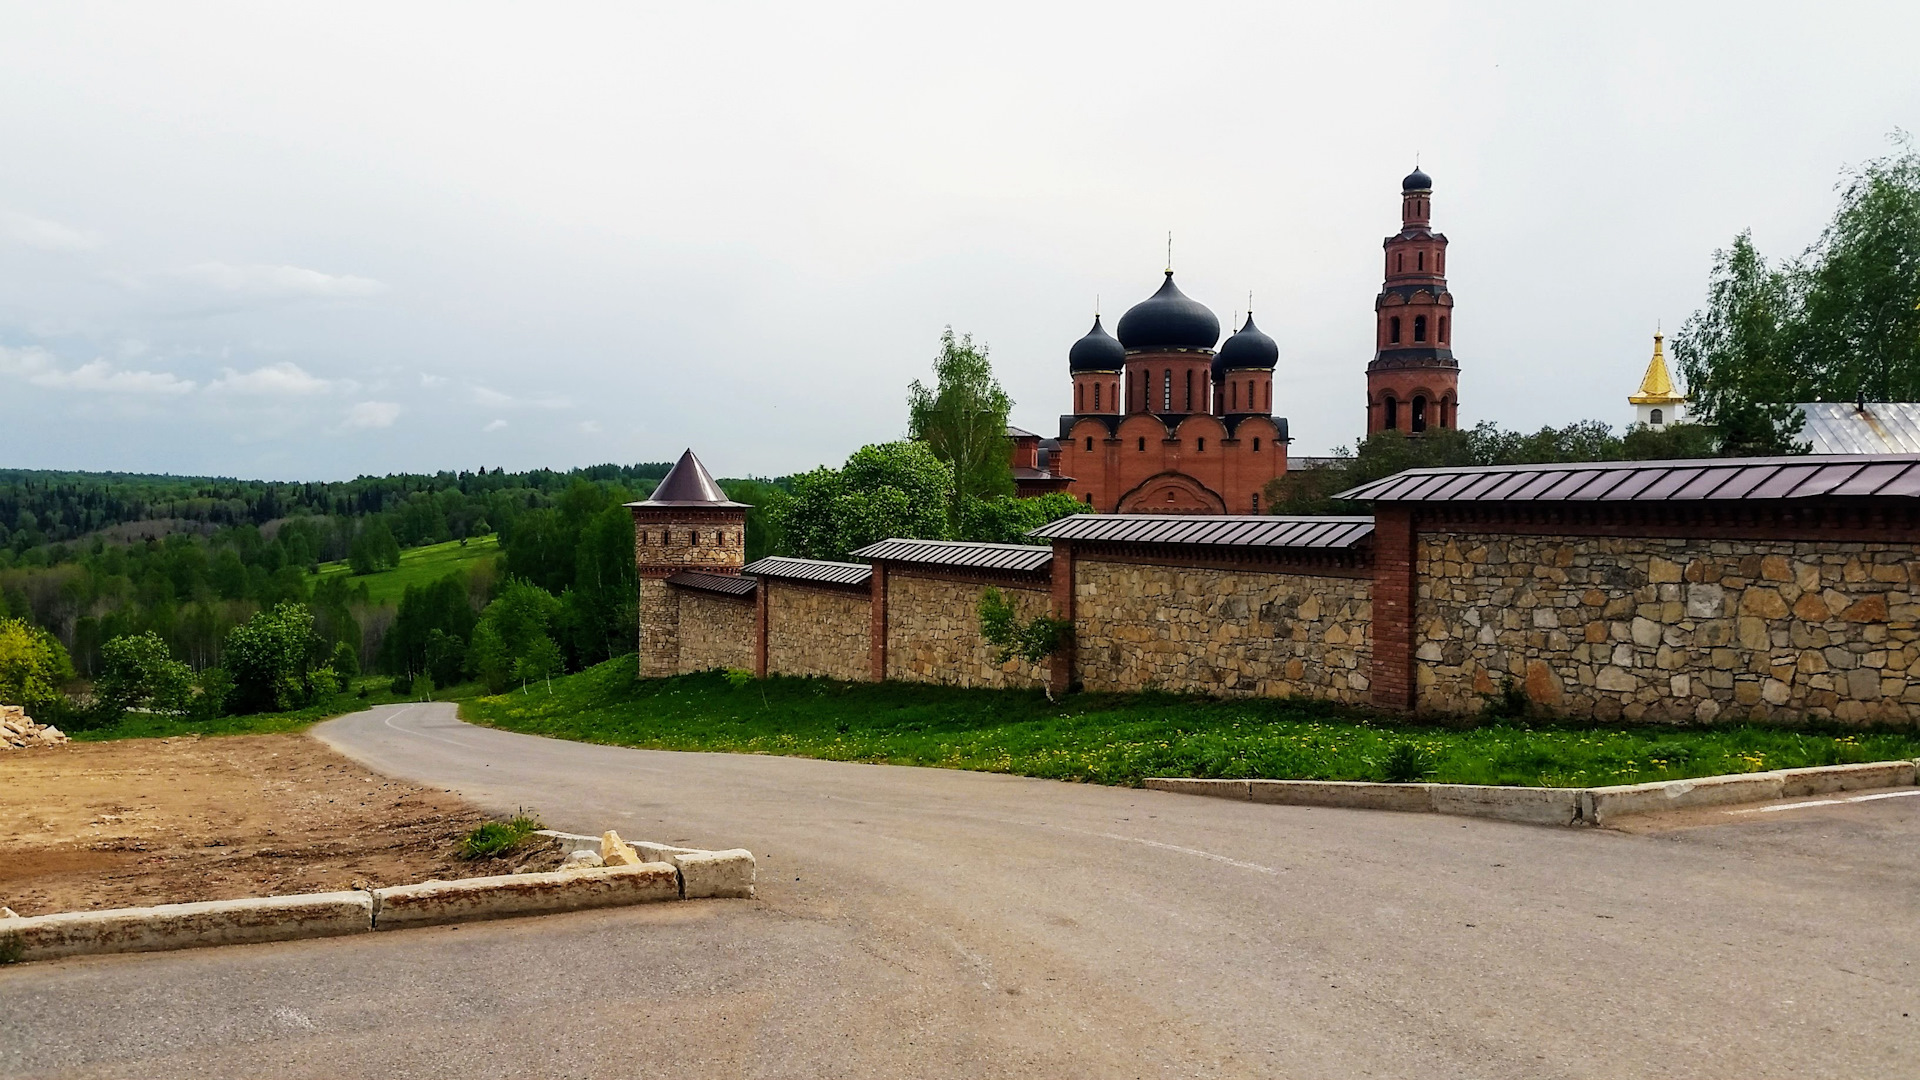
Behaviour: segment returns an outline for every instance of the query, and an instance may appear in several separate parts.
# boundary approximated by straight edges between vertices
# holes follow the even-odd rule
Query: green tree
[[[464,652],[477,620],[466,574],[456,571],[426,585],[408,585],[404,592],[393,623],[381,641],[379,660],[381,670],[393,674],[415,674],[427,670],[430,663],[427,647],[435,631],[458,641],[456,652]],[[457,665],[451,680],[443,679],[447,672],[445,666],[435,677],[444,684],[458,681]]]
[[[547,653],[542,641],[552,644],[552,630],[560,612],[560,602],[544,589],[523,580],[510,578],[481,614],[478,624],[474,627],[466,665],[494,693],[503,692],[516,680],[520,662],[529,656]]]
[[[1805,374],[1814,394],[1798,400],[1920,401],[1920,252],[1920,154],[1905,134],[1895,135],[1895,153],[1867,163],[1842,182],[1840,204],[1827,228],[1794,268],[1796,309],[1785,334],[1786,353]]]
[[[925,443],[940,460],[948,464],[954,477],[949,515],[957,521],[962,503],[970,499],[985,499],[1014,493],[1007,428],[1012,402],[994,376],[985,346],[976,346],[970,334],[957,336],[950,326],[942,333],[941,349],[934,361],[935,387],[929,388],[916,379],[909,387],[909,435]]]
[[[399,567],[400,546],[382,516],[376,515],[368,518],[355,536],[348,558],[353,575],[366,575]]]
[[[1066,492],[1054,492],[1036,497],[1026,498],[999,496],[989,499],[969,499],[960,504],[961,516],[955,531],[957,539],[991,543],[1034,543],[1027,534],[1032,530],[1064,517],[1091,511],[1091,507]]]
[[[944,539],[951,535],[948,511],[952,496],[952,469],[923,443],[909,441],[865,446],[854,453],[840,470],[822,468],[793,478],[792,494],[777,503],[773,515],[791,554],[815,559],[840,559],[859,547],[890,537]]]
[[[223,650],[224,665],[234,681],[228,704],[238,714],[299,708],[318,700],[337,685],[331,669],[314,662],[314,653],[324,644],[315,636],[313,614],[302,604],[285,603],[254,615],[249,621],[228,631]]]
[[[1786,346],[1789,323],[1794,319],[1790,273],[1771,267],[1752,244],[1750,232],[1741,232],[1730,249],[1716,252],[1706,307],[1690,316],[1674,340],[1674,353],[1697,417],[1720,428],[1725,451],[1731,455],[1789,453],[1804,419],[1792,406],[1796,402],[1816,400],[1809,373],[1795,365]]]
[[[177,714],[188,710],[193,687],[193,673],[186,664],[173,659],[166,643],[156,632],[148,631],[137,635],[123,635],[106,642],[102,649],[102,669],[94,685],[95,696],[104,707],[114,712],[123,712],[130,708],[146,708],[158,713]]]
[[[39,710],[58,709],[64,705],[63,687],[76,676],[67,651],[52,634],[21,619],[0,619],[0,703],[24,706],[30,715]]]

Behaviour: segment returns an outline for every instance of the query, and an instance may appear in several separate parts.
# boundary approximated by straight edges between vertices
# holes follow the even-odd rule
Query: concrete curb
[[[1670,810],[1763,801],[1844,791],[1915,785],[1920,761],[1893,761],[1795,769],[1589,789],[1437,784],[1396,784],[1347,781],[1221,780],[1152,777],[1143,782],[1148,789],[1273,804],[1436,813],[1536,824],[1597,825],[1625,816]]]
[[[375,890],[294,895],[20,917],[0,914],[0,963],[94,954],[167,950],[206,946],[290,940],[685,899],[755,897],[756,862],[747,849],[708,851],[641,842],[629,844],[646,862],[636,865],[426,882]],[[541,835],[559,839],[565,851],[598,850],[600,838],[542,830]]]
[[[375,900],[369,893],[356,891],[231,900],[56,914],[0,920],[0,947],[18,960],[37,960],[98,953],[158,951],[218,945],[267,942],[367,932],[373,928]]]
[[[386,930],[681,899],[678,873],[671,865],[656,862],[582,870],[506,875],[448,881],[434,881],[374,890],[373,929]]]

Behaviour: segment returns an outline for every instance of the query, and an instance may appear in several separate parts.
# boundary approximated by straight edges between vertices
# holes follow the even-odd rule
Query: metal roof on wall
[[[753,579],[732,575],[722,575],[691,571],[684,571],[668,576],[665,580],[671,585],[732,596],[748,596],[753,594],[757,584]]]
[[[1354,547],[1374,531],[1374,518],[1365,516],[1302,516],[1238,515],[1216,516],[1105,514],[1085,514],[1065,517],[1028,533],[1039,538],[1107,542],[1302,549],[1337,549]]]
[[[1044,546],[907,539],[893,538],[873,544],[851,553],[855,557],[879,561],[899,562],[1016,572],[1036,572],[1049,567],[1052,557],[1051,549]]]
[[[1920,403],[1829,403],[1803,403],[1796,407],[1805,415],[1805,423],[1799,437],[1810,443],[1812,453],[1817,455],[1894,454],[1920,453]]]
[[[838,562],[787,557],[769,556],[747,565],[742,569],[741,574],[780,579],[844,585],[866,585],[871,577],[871,568],[868,564]]]
[[[1797,499],[1830,496],[1920,497],[1920,454],[1895,455],[1796,456],[1765,458],[1630,462],[1608,462],[1420,469],[1407,471],[1337,494],[1336,499],[1385,502],[1642,502]]]

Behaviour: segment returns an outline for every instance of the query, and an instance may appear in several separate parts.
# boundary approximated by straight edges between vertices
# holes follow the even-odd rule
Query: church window
[[[1101,384],[1094,384],[1094,405],[1096,412],[1101,409]]]
[[[1404,253],[1396,253],[1396,272],[1404,271]]]
[[[1426,340],[1427,326],[1426,315],[1420,315],[1415,317],[1413,331],[1413,340],[1416,342],[1423,342]]]
[[[1398,316],[1390,317],[1389,326],[1389,342],[1392,344],[1398,344],[1401,340],[1401,321]]]
[[[1384,402],[1385,419],[1384,428],[1398,430],[1398,404],[1396,399],[1389,397]]]
[[[1139,452],[1145,452],[1145,440],[1143,436],[1137,439],[1137,448]]]
[[[1193,410],[1193,372],[1190,368],[1185,375],[1185,406],[1184,411],[1191,413]]]
[[[1425,269],[1424,262],[1425,251],[1417,253],[1417,270],[1424,272]]]
[[[1653,408],[1650,413],[1650,425],[1659,425],[1663,424],[1663,411],[1658,408]]]
[[[1265,402],[1265,410],[1270,413],[1272,412],[1271,397],[1271,382],[1266,382],[1263,386]]]
[[[1205,438],[1201,437],[1196,440],[1196,452],[1204,452],[1205,448]]]
[[[1410,429],[1414,432],[1424,432],[1427,427],[1427,399],[1422,396],[1415,396],[1412,401],[1410,421]]]
[[[1093,441],[1090,435],[1085,440],[1085,448],[1086,452],[1091,453],[1093,449]]]
[[[1171,369],[1166,369],[1163,375],[1163,399],[1162,412],[1171,413],[1172,393],[1172,386]]]
[[[1252,446],[1253,452],[1259,452],[1261,448],[1261,439],[1258,437],[1254,437]]]
[[[1076,386],[1076,407],[1078,411],[1085,412],[1085,386],[1082,384]]]
[[[1230,383],[1230,408],[1236,412],[1238,409],[1238,383]]]
[[[1254,492],[1251,497],[1251,506],[1252,512],[1256,514],[1260,512],[1260,492]]]
[[[1086,505],[1091,506],[1093,502],[1091,493],[1089,492],[1084,495]]]
[[[1437,339],[1441,344],[1445,344],[1448,340],[1449,321],[1448,317],[1443,315],[1439,318]]]

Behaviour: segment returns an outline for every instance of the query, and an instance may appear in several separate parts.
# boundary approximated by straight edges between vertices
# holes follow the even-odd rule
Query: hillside
[[[456,570],[467,569],[484,560],[491,560],[501,554],[497,535],[490,535],[407,549],[401,552],[399,566],[395,569],[357,577],[352,576],[348,563],[344,560],[320,564],[319,580],[344,577],[351,589],[367,586],[369,602],[376,605],[388,603],[398,604],[408,586],[429,584]]]

